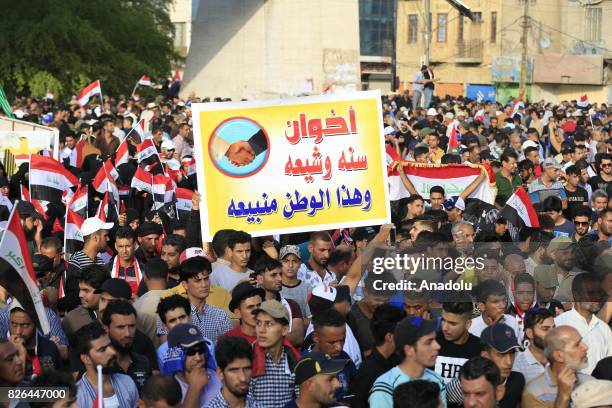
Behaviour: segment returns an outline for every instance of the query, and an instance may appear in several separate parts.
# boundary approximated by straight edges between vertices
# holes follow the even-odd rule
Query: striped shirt
[[[268,408],[280,408],[295,398],[295,377],[290,368],[286,353],[283,351],[280,358],[278,364],[274,362],[268,353],[266,353],[265,362],[265,374],[261,376],[252,378],[251,380],[249,392],[260,406]]]
[[[203,336],[216,343],[218,337],[223,334],[232,329],[232,325],[231,320],[227,312],[222,309],[205,304],[201,313],[198,312],[194,305],[191,305],[192,324],[197,326]],[[157,320],[157,335],[167,335],[167,331],[158,315]]]
[[[219,393],[208,403],[207,407],[210,408],[231,408],[231,407],[224,397],[220,390]],[[247,395],[245,408],[259,408],[260,406],[252,397],[251,395]]]
[[[397,366],[378,377],[371,388],[370,395],[368,400],[371,407],[382,408],[393,408],[393,391],[400,385],[413,380],[425,380],[436,383],[440,388],[440,398],[446,408],[447,405],[446,400],[446,386],[442,377],[432,370],[425,368],[423,374],[420,378],[412,378],[408,376]]]
[[[95,262],[86,254],[81,250],[74,253],[70,258],[68,263],[69,265],[82,270],[82,269],[86,267],[94,264],[94,263],[98,265],[105,266],[105,263],[99,255],[96,256],[96,260]]]

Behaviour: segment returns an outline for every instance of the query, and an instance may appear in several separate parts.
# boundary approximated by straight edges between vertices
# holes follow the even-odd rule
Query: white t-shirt
[[[472,319],[472,323],[469,332],[475,336],[480,337],[481,333],[488,325],[484,321],[482,315],[476,318]],[[514,316],[508,314],[504,314],[504,316],[500,322],[507,325],[513,329],[518,340],[521,341],[519,337],[519,326],[517,321]]]
[[[118,397],[115,393],[112,397],[104,398],[103,404],[104,408],[120,408]]]
[[[222,287],[231,292],[236,285],[241,281],[249,279],[249,275],[253,272],[252,270],[247,268],[246,272],[242,273],[234,270],[224,263],[215,262],[212,265],[211,284],[213,285]]]

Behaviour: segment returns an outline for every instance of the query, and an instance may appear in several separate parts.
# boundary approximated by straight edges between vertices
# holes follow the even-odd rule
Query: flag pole
[[[102,366],[98,364],[97,367],[98,380],[97,384],[98,392],[98,401],[97,408],[103,408],[103,399],[104,401],[103,392],[103,381]]]
[[[132,98],[133,97],[137,88],[138,88],[139,83],[140,79],[136,82],[135,88],[134,86],[132,93],[131,94]]]

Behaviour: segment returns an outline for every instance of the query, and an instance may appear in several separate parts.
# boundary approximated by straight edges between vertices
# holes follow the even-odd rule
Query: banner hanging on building
[[[193,104],[194,134],[197,162],[198,185],[202,196],[200,210],[204,241],[210,241],[216,231],[228,228],[247,231],[255,236],[382,224],[390,221],[386,163],[383,155],[382,116],[379,91],[362,92],[306,97],[276,101],[255,101],[220,103]]]

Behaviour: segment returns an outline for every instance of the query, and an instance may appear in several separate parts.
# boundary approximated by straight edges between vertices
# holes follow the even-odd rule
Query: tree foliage
[[[140,76],[145,75],[162,81],[170,74],[173,62],[180,57],[174,52],[172,37],[173,27],[168,14],[173,0],[39,0],[33,1],[12,1],[10,7],[4,7],[0,16],[0,81],[10,93],[24,93],[41,94],[46,87],[58,96],[66,96],[77,93],[83,86],[96,79],[101,79],[103,93],[129,93]]]

